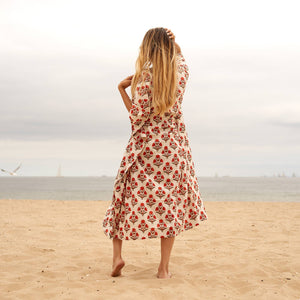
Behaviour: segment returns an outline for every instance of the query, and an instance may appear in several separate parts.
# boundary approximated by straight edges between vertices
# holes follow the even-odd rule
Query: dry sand
[[[136,299],[141,296],[145,299],[273,299],[300,299],[300,203],[242,202],[214,202],[206,201],[205,205],[209,219],[192,229],[181,233],[175,240],[170,263],[171,279],[159,279],[155,277],[160,256],[160,248],[159,239],[128,241],[123,241],[123,254],[126,264],[120,277],[110,278],[112,242],[104,234],[101,227],[104,213],[109,204],[109,201],[67,201],[33,200],[0,200],[0,299]]]

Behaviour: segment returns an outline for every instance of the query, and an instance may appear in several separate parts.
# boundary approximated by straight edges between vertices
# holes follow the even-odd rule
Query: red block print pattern
[[[152,105],[152,76],[150,72],[144,72],[139,81],[132,101],[132,105],[129,115],[132,131],[115,180],[112,200],[106,212],[103,222],[103,231],[110,239],[117,238],[124,240],[131,240],[151,238],[174,237],[184,230],[190,229],[207,219],[207,215],[195,173],[191,150],[182,113],[181,106],[186,85],[189,76],[188,67],[182,54],[177,54],[178,74],[178,87],[176,101],[172,108],[161,117],[154,114],[154,109]]]

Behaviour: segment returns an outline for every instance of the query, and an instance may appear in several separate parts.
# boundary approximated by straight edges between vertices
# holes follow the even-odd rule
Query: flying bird
[[[11,172],[4,169],[1,169],[1,171],[5,172],[13,176],[16,176],[18,174],[16,172],[19,170],[22,164],[22,162],[16,169]]]

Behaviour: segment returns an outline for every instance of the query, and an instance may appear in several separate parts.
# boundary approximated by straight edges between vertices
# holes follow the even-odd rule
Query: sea
[[[22,199],[45,200],[89,200],[100,201],[111,200],[112,196],[115,177],[106,176],[90,177],[62,177],[14,176],[0,176],[0,199]],[[203,201],[256,201],[279,202],[300,202],[300,177],[246,177],[216,176],[214,177],[198,177],[199,188]]]

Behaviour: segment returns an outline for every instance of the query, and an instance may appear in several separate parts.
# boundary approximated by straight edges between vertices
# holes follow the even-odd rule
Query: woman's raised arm
[[[127,77],[119,83],[118,88],[118,89],[120,93],[127,110],[130,111],[130,110],[132,106],[132,101],[128,95],[125,89],[131,85],[131,81],[133,77],[133,75]]]

